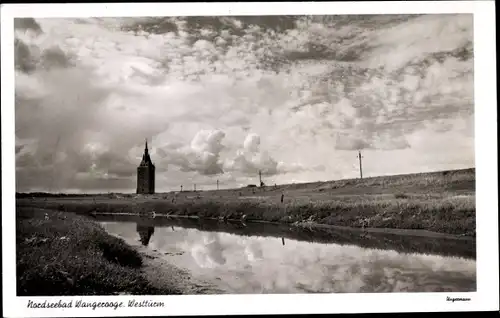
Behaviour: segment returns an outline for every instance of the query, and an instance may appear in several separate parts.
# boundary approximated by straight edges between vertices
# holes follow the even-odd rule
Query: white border
[[[2,134],[2,187],[3,293],[4,315],[10,317],[102,316],[163,315],[267,314],[309,313],[404,312],[490,310],[499,310],[498,239],[497,155],[496,148],[496,94],[495,1],[447,1],[411,2],[394,2],[276,3],[203,3],[79,4],[29,4],[1,5],[1,70],[2,105],[1,112]],[[477,292],[456,294],[426,293],[284,295],[225,295],[130,297],[16,297],[15,282],[15,212],[14,100],[13,17],[47,17],[132,16],[213,15],[328,14],[461,13],[474,13],[475,87],[475,125],[477,204]],[[27,300],[40,301],[47,299],[70,299],[125,301],[133,298],[163,301],[167,306],[159,309],[149,308],[137,308],[85,310],[26,309]],[[446,296],[472,298],[470,302],[446,302]]]

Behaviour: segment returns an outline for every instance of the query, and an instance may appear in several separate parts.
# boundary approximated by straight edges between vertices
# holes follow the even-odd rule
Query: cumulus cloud
[[[254,175],[259,173],[259,171],[264,175],[273,175],[277,173],[278,163],[271,157],[267,151],[262,151],[260,145],[260,136],[254,133],[248,134],[243,143],[243,148],[238,150],[234,159],[227,161],[226,166],[228,170],[231,170],[241,172],[247,175]]]
[[[166,155],[167,161],[171,164],[180,166],[183,171],[196,171],[203,175],[211,175],[223,173],[222,163],[220,160],[220,153],[224,147],[222,143],[225,133],[220,130],[201,130],[193,138],[189,146],[182,147],[173,151],[168,149],[162,150]]]
[[[205,268],[211,268],[222,265],[226,263],[226,259],[223,253],[224,249],[219,238],[219,234],[215,233],[209,233],[203,235],[202,240],[199,244],[194,244],[191,248],[191,255],[195,261],[200,267]]]
[[[263,252],[260,244],[256,242],[248,242],[250,243],[246,245],[244,250],[247,256],[249,262],[257,262],[263,260]]]
[[[354,177],[355,150],[370,151],[367,157],[381,162],[366,162],[368,175],[408,172],[449,167],[469,167],[474,161],[473,132],[473,27],[471,15],[374,15],[370,16],[230,17],[102,18],[80,19],[19,19],[15,21],[16,109],[16,170],[18,191],[48,188],[47,181],[60,189],[103,189],[113,187],[120,191],[133,191],[135,167],[141,160],[144,138],[151,140],[153,161],[157,164],[157,189],[169,190],[185,182],[214,184],[213,178],[225,179],[228,187],[243,184],[260,170],[278,182]],[[406,163],[402,166],[381,164],[392,160]],[[444,161],[441,145],[449,148]]]
[[[73,65],[70,54],[65,52],[55,43],[48,46],[39,46],[38,44],[44,37],[43,31],[38,23],[33,18],[26,18],[24,19],[15,19],[14,27],[15,27],[14,47],[15,61],[15,69],[25,73],[31,73],[37,69],[42,70],[48,70],[56,68],[67,68]]]
[[[27,32],[31,32],[35,34],[39,34],[43,33],[43,30],[34,18],[15,18],[14,21],[14,29],[17,30]]]

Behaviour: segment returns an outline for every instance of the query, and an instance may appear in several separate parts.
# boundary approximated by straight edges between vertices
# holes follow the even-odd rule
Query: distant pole
[[[181,184],[180,189],[181,193],[183,190],[183,186]]]
[[[362,167],[362,158],[363,158],[360,151],[359,150],[358,156],[359,162],[360,176],[361,180],[363,178]]]
[[[194,191],[196,191],[196,184],[194,184]]]
[[[217,178],[217,190],[219,190],[219,180]]]

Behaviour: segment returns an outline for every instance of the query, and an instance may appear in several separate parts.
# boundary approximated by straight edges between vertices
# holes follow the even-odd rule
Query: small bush
[[[410,197],[407,194],[403,193],[397,193],[393,196],[397,199],[407,199]]]

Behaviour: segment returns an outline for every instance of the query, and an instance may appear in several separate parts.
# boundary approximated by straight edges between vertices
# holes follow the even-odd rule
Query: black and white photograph
[[[180,10],[179,15],[165,4],[128,12],[109,9],[82,11],[84,4],[70,4],[73,8],[66,16],[52,7],[46,17],[33,9],[31,15],[2,14],[2,189],[9,189],[10,206],[3,205],[3,250],[4,268],[10,269],[8,294],[18,302],[17,315],[38,317],[68,315],[112,315],[185,313],[172,304],[180,300],[185,305],[209,295],[203,304],[218,303],[213,312],[259,313],[258,302],[279,297],[282,314],[296,307],[294,297],[308,296],[312,307],[321,302],[332,313],[350,298],[395,303],[400,294],[408,304],[415,297],[412,311],[425,306],[426,299],[439,296],[442,307],[452,311],[479,303],[479,292],[488,294],[488,310],[498,309],[498,210],[496,169],[496,78],[479,77],[495,65],[495,52],[481,52],[477,15],[471,10],[421,12],[335,12],[332,2],[324,11],[319,2],[310,10],[269,14],[272,6],[256,3],[243,5],[261,8],[261,14],[248,14],[234,3],[224,11]],[[227,296],[257,297],[254,304],[232,311],[219,304],[233,302]],[[478,82],[487,84],[492,95],[481,95],[489,89],[478,90]],[[374,2],[372,8],[393,4]],[[474,1],[483,9],[488,1]],[[8,78],[4,71],[5,64],[12,72]],[[204,8],[215,8],[216,4],[204,3]],[[494,33],[483,42],[494,42]],[[4,93],[13,101],[4,104]],[[185,308],[189,314],[202,309]],[[10,43],[3,37],[9,31]]]

